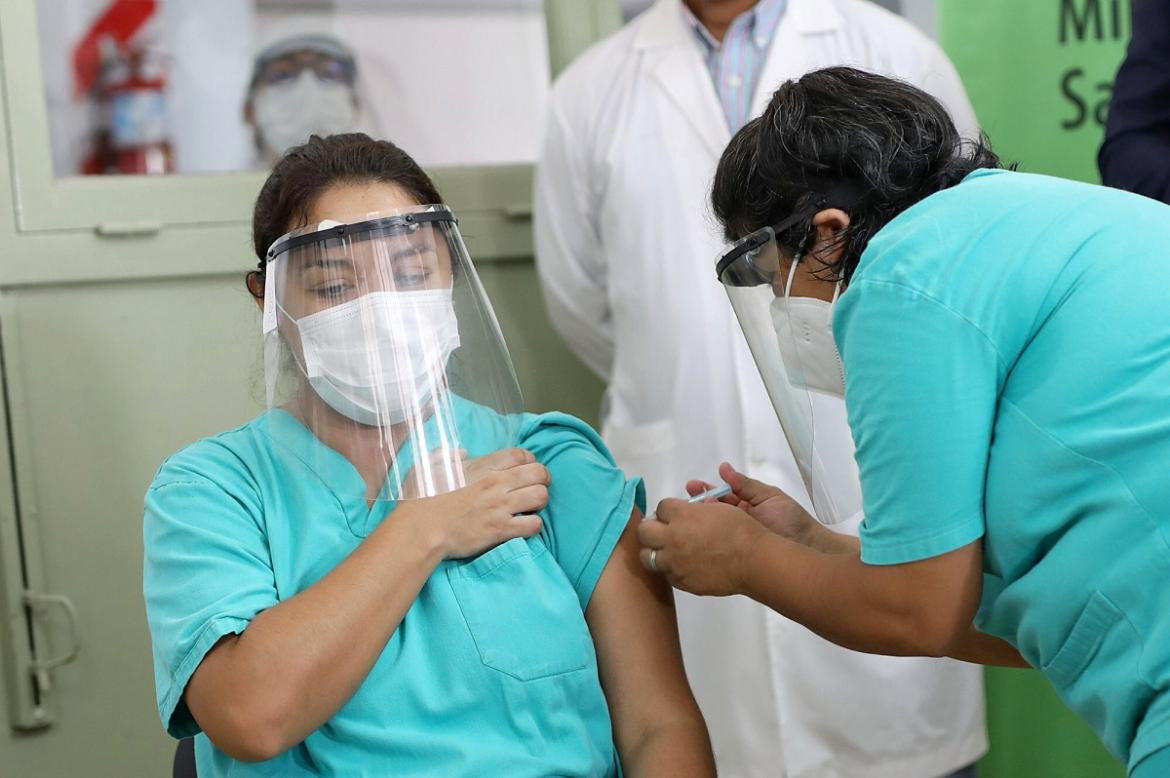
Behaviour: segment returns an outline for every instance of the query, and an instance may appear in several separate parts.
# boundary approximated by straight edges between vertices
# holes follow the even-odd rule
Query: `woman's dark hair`
[[[387,183],[399,186],[422,205],[442,204],[442,198],[431,179],[408,153],[389,141],[373,139],[361,132],[322,137],[314,135],[305,144],[289,149],[276,164],[261,189],[254,208],[252,238],[254,250],[259,261],[258,269],[248,273],[248,289],[255,296],[260,297],[267,261],[266,253],[270,245],[296,225],[305,222],[313,202],[330,187],[340,184]]]
[[[822,267],[823,278],[848,282],[870,239],[896,215],[928,196],[956,184],[975,169],[1002,167],[984,137],[962,140],[946,109],[931,95],[904,82],[848,67],[833,67],[815,71],[779,86],[762,116],[748,123],[736,134],[722,155],[713,184],[711,204],[729,242],[794,215],[801,217],[777,238],[784,249],[793,254],[807,254],[816,238],[811,221],[817,210],[837,206],[850,215],[850,225],[837,236],[844,250],[839,261]]]

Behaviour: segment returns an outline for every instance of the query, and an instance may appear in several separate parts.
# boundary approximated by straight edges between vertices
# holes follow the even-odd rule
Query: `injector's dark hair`
[[[788,254],[807,254],[816,236],[810,221],[818,210],[837,206],[850,215],[850,225],[836,236],[843,249],[840,259],[819,269],[824,279],[848,281],[871,238],[899,213],[932,194],[952,186],[976,169],[1002,167],[999,157],[992,152],[985,137],[962,139],[946,109],[933,97],[908,83],[848,67],[833,67],[814,71],[779,86],[762,116],[748,123],[735,135],[719,162],[711,196],[712,206],[729,242],[798,213],[801,217],[777,238]]]

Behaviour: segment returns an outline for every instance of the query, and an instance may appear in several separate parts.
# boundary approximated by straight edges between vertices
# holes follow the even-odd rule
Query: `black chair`
[[[172,778],[197,778],[195,752],[193,738],[188,737],[180,740],[176,749],[173,764]]]

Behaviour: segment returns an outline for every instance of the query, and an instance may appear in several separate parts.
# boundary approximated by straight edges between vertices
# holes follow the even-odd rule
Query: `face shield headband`
[[[807,217],[806,208],[801,208],[775,224],[754,231],[743,237],[716,261],[716,276],[721,283],[731,287],[770,286],[774,284],[776,275],[780,269],[780,236]],[[816,196],[812,207],[813,213],[829,208],[839,208],[850,214],[862,197],[863,190],[859,183],[851,180],[835,181],[821,180],[808,187],[808,191],[816,193],[824,192]]]
[[[348,224],[329,221],[323,221],[313,227],[294,231],[279,238],[271,245],[266,254],[266,262],[264,308],[262,320],[262,333],[267,336],[277,328],[277,311],[276,274],[272,270],[275,261],[282,255],[303,247],[326,242],[330,240],[341,241],[364,238],[374,234],[408,233],[418,230],[422,225],[449,224],[452,228],[458,224],[452,211],[444,206],[432,206],[433,210],[399,214]]]

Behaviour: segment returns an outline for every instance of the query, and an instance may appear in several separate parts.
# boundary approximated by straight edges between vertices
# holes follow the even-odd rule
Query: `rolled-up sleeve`
[[[530,450],[550,470],[552,477],[548,505],[541,515],[544,521],[542,537],[576,591],[583,610],[586,606],[626,526],[635,507],[644,512],[646,507],[645,490],[641,478],[630,478],[617,466],[602,440],[587,424],[571,416],[557,413],[535,417],[521,433],[521,446]]]
[[[182,699],[187,684],[207,652],[225,635],[242,633],[257,614],[275,604],[278,599],[258,497],[242,467],[194,453],[181,452],[164,465],[146,495],[144,517],[144,597],[151,636],[158,710],[168,732],[175,737],[185,737],[201,731]]]
[[[834,325],[845,368],[847,413],[855,441],[866,518],[860,530],[862,560],[871,564],[899,564],[940,555],[969,544],[983,535],[986,473],[1003,366],[995,346],[977,326],[937,301],[895,283],[859,281],[841,298]]]

